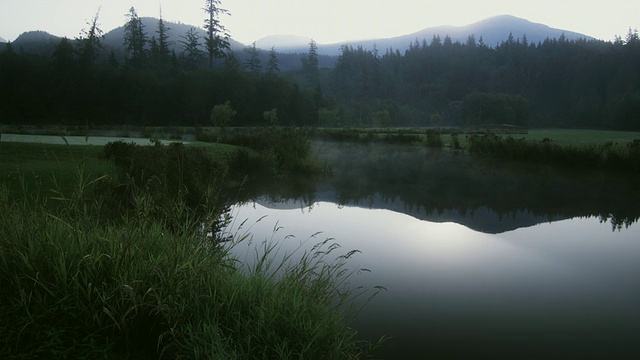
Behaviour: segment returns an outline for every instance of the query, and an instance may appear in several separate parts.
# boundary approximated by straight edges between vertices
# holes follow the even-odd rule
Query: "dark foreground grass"
[[[220,239],[206,231],[219,215],[213,208],[207,214],[195,213],[180,197],[170,201],[158,201],[158,194],[137,192],[131,208],[117,215],[102,208],[111,202],[88,189],[101,189],[101,183],[110,182],[109,176],[92,177],[83,165],[75,166],[72,190],[54,189],[53,197],[42,191],[34,191],[16,196],[5,186],[0,186],[0,353],[1,359],[47,358],[110,359],[115,358],[222,359],[352,359],[365,357],[367,344],[358,342],[355,331],[347,325],[353,315],[354,293],[343,287],[351,273],[343,270],[351,253],[339,258],[339,262],[326,262],[321,254],[328,250],[321,246],[298,262],[282,264],[276,277],[270,267],[256,267],[248,272],[237,270],[244,267],[230,258]],[[267,250],[263,263],[268,262],[269,254]],[[112,216],[107,219],[101,217],[105,212]]]

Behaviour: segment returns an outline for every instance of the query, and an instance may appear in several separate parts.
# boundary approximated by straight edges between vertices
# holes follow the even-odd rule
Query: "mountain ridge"
[[[493,47],[508,39],[510,35],[515,39],[522,39],[526,35],[528,43],[538,43],[563,36],[569,40],[585,39],[589,40],[594,38],[590,36],[572,31],[554,28],[544,24],[537,23],[510,15],[499,15],[462,26],[454,26],[448,25],[429,27],[413,33],[394,37],[375,39],[348,41],[328,44],[318,44],[318,55],[333,56],[339,56],[343,45],[358,46],[371,50],[375,47],[383,51],[391,49],[403,52],[417,41],[430,43],[435,36],[439,36],[442,42],[448,36],[452,42],[458,42],[465,43],[470,35],[474,36],[476,41],[482,40],[488,47]],[[269,50],[273,45],[279,54],[303,54],[307,52],[311,38],[295,35],[269,35],[256,41],[256,46],[263,50]],[[12,43],[27,52],[35,52],[44,55],[51,53],[56,44],[61,38],[41,30],[24,32]],[[204,45],[205,30],[200,27],[177,22],[163,21],[168,29],[170,48],[180,53],[180,40],[191,27],[197,29]],[[124,51],[124,25],[105,32],[103,43],[121,55]],[[156,30],[159,19],[151,17],[141,17],[149,39],[157,35]],[[250,44],[243,44],[230,38],[232,52],[240,52]],[[37,43],[41,45],[43,49],[38,49]]]
[[[484,44],[493,47],[508,39],[510,34],[519,39],[526,36],[529,43],[540,43],[548,39],[557,39],[563,35],[570,40],[585,39],[590,40],[595,38],[587,35],[567,30],[554,28],[544,24],[537,23],[510,15],[499,15],[477,21],[468,25],[460,26],[444,25],[431,27],[409,34],[386,38],[348,41],[326,44],[317,44],[319,54],[334,56],[340,55],[340,47],[344,45],[361,46],[366,49],[372,50],[374,46],[378,49],[396,49],[402,52],[406,50],[416,41],[421,42],[425,40],[430,43],[435,34],[443,40],[448,35],[453,42],[457,41],[464,43],[470,35],[474,35],[477,42],[482,37]],[[292,52],[306,52],[311,38],[307,38],[307,44],[303,47],[298,44],[290,45],[280,42],[280,48]],[[273,45],[268,41],[275,37],[287,35],[266,36],[256,41],[260,48],[267,49]]]
[[[204,45],[204,39],[206,35],[206,31],[198,26],[191,25],[163,20],[164,25],[167,29],[167,35],[169,36],[170,48],[176,50],[179,46],[181,39],[191,28],[195,28],[201,39],[201,43]],[[124,43],[124,30],[125,24],[109,31],[104,34],[104,44],[108,45],[114,48],[122,48]],[[149,40],[155,36],[157,39],[157,34],[156,32],[159,20],[158,18],[150,17],[140,17],[141,20],[144,26],[145,31]],[[245,45],[230,38],[230,46],[233,51],[238,51],[244,48]]]

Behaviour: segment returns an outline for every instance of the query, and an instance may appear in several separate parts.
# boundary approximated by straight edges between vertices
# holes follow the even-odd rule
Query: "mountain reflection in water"
[[[349,261],[353,268],[371,269],[351,280],[354,285],[383,286],[388,289],[368,304],[353,325],[364,338],[376,339],[383,335],[392,337],[377,355],[387,359],[459,358],[634,358],[640,355],[637,344],[640,331],[640,261],[640,227],[635,225],[640,215],[638,180],[612,174],[495,163],[448,151],[409,147],[316,143],[318,158],[331,162],[333,174],[319,178],[295,178],[247,186],[244,197],[233,209],[234,223],[248,225],[254,240],[239,244],[232,252],[244,263],[250,262],[262,241],[280,241],[284,252],[314,244],[308,237],[319,231],[335,240],[347,251],[354,248],[363,252]],[[282,234],[273,234],[275,228],[282,228]]]
[[[286,180],[280,179],[272,183],[258,182],[250,183],[242,194],[240,202],[257,200],[267,207],[293,206],[298,207],[312,206],[316,202],[325,202],[376,209],[385,209],[410,215],[418,219],[436,222],[454,222],[482,232],[494,234],[542,223],[580,217],[596,217],[618,229],[632,225],[640,219],[640,187],[638,179],[602,172],[494,162],[451,151],[414,146],[404,146],[380,144],[362,144],[317,142],[313,145],[319,161],[326,161],[332,168],[332,175],[317,177],[294,177]]]
[[[433,223],[392,211],[339,205],[334,203],[316,202],[310,207],[287,209],[268,208],[256,203],[241,204],[234,209],[234,218],[249,227],[253,238],[235,246],[232,253],[244,264],[251,268],[251,259],[261,256],[262,241],[277,242],[281,254],[298,250],[298,255],[325,238],[334,238],[344,252],[356,249],[362,252],[348,261],[350,269],[371,269],[349,279],[353,287],[362,285],[370,289],[379,285],[387,288],[368,304],[352,324],[362,337],[375,340],[384,335],[391,337],[378,355],[385,359],[459,358],[555,358],[640,356],[637,340],[640,329],[640,288],[636,285],[640,274],[640,228],[634,227],[617,231],[593,218],[578,218],[547,223],[497,234],[485,234],[454,223]],[[324,233],[312,238],[319,230]]]

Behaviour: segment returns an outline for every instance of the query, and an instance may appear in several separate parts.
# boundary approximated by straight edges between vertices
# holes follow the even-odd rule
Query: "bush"
[[[265,128],[254,133],[230,134],[226,134],[220,138],[220,142],[241,146],[254,150],[263,156],[269,161],[273,159],[275,166],[274,173],[281,174],[306,171],[311,169],[309,157],[311,153],[311,144],[308,136],[303,129],[284,128]]]
[[[462,149],[459,139],[459,135],[456,133],[452,133],[451,136],[451,138],[453,149],[459,150]]]
[[[439,148],[443,147],[443,142],[440,133],[434,130],[428,130],[427,133],[426,143],[428,147]]]
[[[210,119],[214,125],[219,127],[223,130],[228,126],[229,126],[233,123],[236,113],[236,112],[232,107],[230,101],[226,101],[224,104],[216,105],[213,108],[210,115]]]

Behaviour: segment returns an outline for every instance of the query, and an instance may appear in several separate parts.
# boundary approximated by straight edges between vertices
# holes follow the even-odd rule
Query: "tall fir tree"
[[[184,40],[178,41],[182,46],[183,51],[181,55],[182,61],[187,69],[194,69],[200,66],[204,63],[205,56],[205,52],[201,49],[201,45],[200,36],[197,29],[195,27],[191,27],[184,36],[180,37]]]
[[[127,55],[126,61],[128,65],[138,68],[145,65],[147,58],[146,44],[148,40],[144,31],[144,25],[137,13],[134,7],[131,7],[128,14],[126,15],[127,21],[125,25],[124,41],[125,51]]]
[[[160,6],[160,11],[157,30],[156,31],[158,38],[158,49],[160,60],[164,63],[169,61],[170,56],[169,45],[170,45],[168,31],[172,30],[164,24],[162,13],[162,9]]]
[[[99,56],[99,52],[102,47],[101,40],[103,36],[103,32],[99,27],[98,21],[101,8],[99,7],[95,15],[92,20],[87,22],[88,28],[82,30],[80,35],[77,39],[79,46],[78,50],[80,63],[83,65],[90,65],[94,63]]]
[[[257,47],[255,42],[249,47],[245,48],[245,52],[249,53],[249,57],[244,64],[244,68],[248,71],[253,75],[259,75],[262,70],[261,62],[260,57],[260,51]]]
[[[230,50],[229,34],[224,26],[220,23],[219,16],[222,14],[229,14],[228,10],[220,8],[221,2],[220,0],[205,0],[205,6],[203,9],[207,15],[205,22],[204,28],[207,32],[207,36],[205,40],[206,48],[209,58],[209,67],[213,67],[214,58],[220,58],[225,56],[225,50]]]
[[[317,43],[312,39],[309,45],[309,50],[307,56],[302,59],[303,64],[302,69],[303,73],[307,80],[309,86],[315,86],[319,84],[319,63]]]
[[[279,63],[278,58],[276,51],[275,46],[272,46],[268,54],[267,69],[267,73],[268,73],[272,74],[280,71]]]

